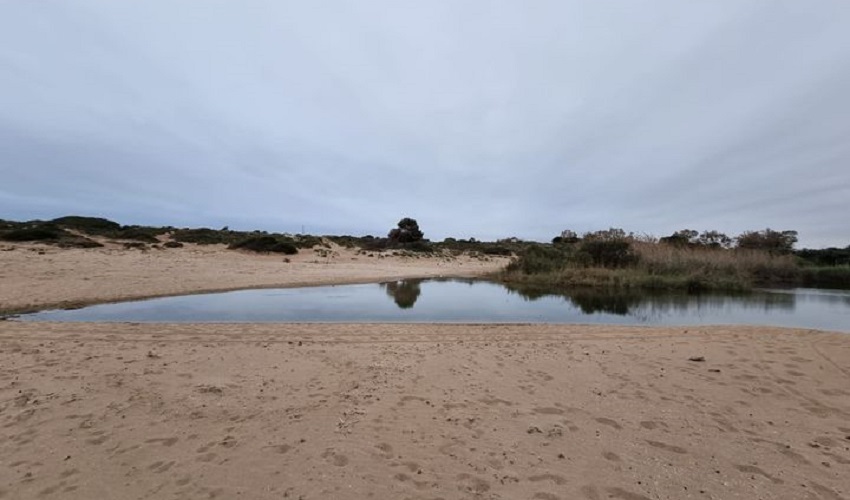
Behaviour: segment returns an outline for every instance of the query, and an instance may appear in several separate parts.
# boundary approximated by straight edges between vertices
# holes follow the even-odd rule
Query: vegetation
[[[391,230],[388,235],[389,242],[396,244],[405,244],[419,242],[423,240],[424,236],[415,219],[405,217],[398,222],[398,227]]]
[[[391,252],[412,256],[427,252],[447,257],[464,253],[486,258],[490,256],[516,256],[498,278],[515,285],[527,287],[593,286],[620,289],[746,290],[753,287],[783,285],[850,288],[850,247],[795,250],[797,231],[767,229],[745,232],[735,238],[714,230],[702,231],[683,229],[658,239],[634,234],[615,228],[580,235],[570,230],[563,231],[549,243],[524,242],[516,238],[508,238],[494,242],[448,238],[439,243],[427,240],[415,219],[404,217],[385,237],[344,235],[340,236],[291,235],[261,231],[236,231],[228,229],[125,226],[102,217],[66,216],[48,221],[37,220],[24,222],[0,220],[0,242],[34,242],[65,247],[96,247],[104,240],[125,244],[129,248],[179,248],[185,244],[224,245],[231,249],[288,254],[316,247],[330,248],[331,242],[346,248],[357,248],[370,255]]]
[[[613,228],[586,234],[582,237],[565,237],[566,231],[550,245],[538,244],[525,248],[500,276],[503,281],[534,286],[565,287],[586,286],[625,289],[681,289],[691,291],[714,290],[746,290],[759,286],[805,285],[810,286],[850,287],[850,267],[808,267],[799,254],[793,255],[793,246],[797,239],[796,231],[748,231],[734,239],[716,231],[681,230],[661,239],[643,238]],[[833,262],[843,262],[843,253],[839,251],[826,252],[808,251],[806,257],[821,265],[828,257]]]
[[[227,248],[234,249],[241,249],[264,253],[281,253],[289,255],[298,253],[298,249],[292,242],[283,240],[272,236],[260,236],[250,237],[244,240],[232,244]]]
[[[3,221],[0,225],[0,240],[12,242],[34,242],[50,244],[66,248],[90,248],[102,246],[102,244],[85,237],[73,234],[59,227],[55,223],[38,221],[22,222]]]

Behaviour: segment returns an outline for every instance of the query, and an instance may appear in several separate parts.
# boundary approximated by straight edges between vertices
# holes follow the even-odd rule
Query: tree
[[[606,230],[597,230],[599,231],[585,233],[583,239],[588,241],[592,240],[599,241],[620,241],[634,238],[632,233],[627,234],[622,228],[613,228],[613,227]]]
[[[728,248],[732,243],[732,239],[726,235],[715,230],[710,230],[699,233],[696,230],[685,229],[674,232],[672,235],[660,238],[659,242],[678,247],[704,247],[717,249],[722,248]]]
[[[725,234],[714,230],[709,231],[705,231],[701,233],[698,239],[698,243],[709,248],[729,248],[734,240]]]
[[[552,243],[555,244],[565,243],[570,244],[577,243],[580,239],[576,232],[568,229],[562,231],[560,235],[553,238]]]
[[[696,240],[699,234],[698,231],[689,229],[685,229],[674,232],[671,236],[663,237],[659,240],[662,243],[680,247],[686,247],[696,243]]]
[[[797,231],[790,230],[782,231],[776,231],[769,228],[761,231],[747,231],[737,237],[737,247],[743,249],[749,249],[762,250],[778,254],[786,254],[792,252],[794,244],[797,242]]]
[[[405,217],[398,222],[398,227],[391,230],[388,235],[389,240],[394,243],[411,243],[421,241],[425,235],[423,233],[419,228],[417,221],[411,218]]]

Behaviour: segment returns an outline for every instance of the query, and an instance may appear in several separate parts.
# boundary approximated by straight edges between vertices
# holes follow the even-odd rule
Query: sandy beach
[[[625,499],[850,499],[850,334],[761,327],[652,328],[569,325],[247,324],[92,324],[26,323],[11,319],[0,322],[0,498],[4,499],[234,499]],[[202,247],[145,252],[115,248],[79,250],[20,246],[0,253],[0,309],[13,310],[235,288],[368,281],[417,276],[472,275],[497,269],[505,260],[368,257],[343,248],[328,256],[306,251],[284,263],[280,256],[259,256]]]

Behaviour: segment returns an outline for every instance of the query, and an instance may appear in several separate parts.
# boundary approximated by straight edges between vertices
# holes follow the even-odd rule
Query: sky
[[[219,227],[319,234],[385,235],[402,217],[416,218],[426,237],[436,241],[449,236],[487,240],[509,237],[547,241],[565,229],[583,232],[614,227],[661,237],[680,229],[719,230],[731,235],[754,229],[798,230],[801,247],[847,246],[850,241],[850,7],[848,0],[585,1],[405,1],[0,0],[0,219],[25,220],[75,214],[106,217],[127,224]]]

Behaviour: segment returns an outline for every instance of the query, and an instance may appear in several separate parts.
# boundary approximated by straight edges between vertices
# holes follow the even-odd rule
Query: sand
[[[624,499],[850,499],[850,334],[757,327],[650,328],[570,325],[90,324],[30,323],[0,320],[0,499],[192,499],[196,498],[247,499]],[[133,269],[144,257],[121,251],[57,251],[16,261],[14,270],[6,265],[16,251],[1,253],[3,306],[120,298],[139,291],[153,295],[222,284],[220,274],[233,286],[266,285],[286,275],[245,277],[235,270],[283,267],[282,259],[235,255],[215,250],[172,264],[152,251],[148,267]],[[437,267],[438,262],[340,259],[322,264],[305,263],[299,279],[360,280],[390,261],[398,275]],[[74,292],[54,289],[80,283],[96,268],[95,286]],[[212,277],[180,276],[190,269]],[[154,274],[168,268],[174,274],[166,278]]]

